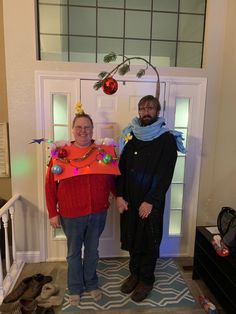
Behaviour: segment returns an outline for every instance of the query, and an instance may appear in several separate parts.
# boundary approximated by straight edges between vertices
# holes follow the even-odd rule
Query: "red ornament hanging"
[[[118,84],[116,80],[112,77],[107,77],[109,78],[106,78],[103,82],[102,88],[104,92],[105,93],[109,95],[110,95],[114,94],[117,90],[118,88]]]

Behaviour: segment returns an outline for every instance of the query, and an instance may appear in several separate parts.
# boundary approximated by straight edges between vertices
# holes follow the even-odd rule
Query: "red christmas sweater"
[[[85,216],[90,214],[103,212],[109,208],[109,199],[110,191],[114,196],[116,195],[115,186],[115,176],[108,174],[87,174],[70,177],[59,181],[55,181],[54,175],[51,170],[53,164],[51,160],[47,170],[45,189],[47,209],[48,207],[49,218],[59,215],[72,218],[76,217]]]

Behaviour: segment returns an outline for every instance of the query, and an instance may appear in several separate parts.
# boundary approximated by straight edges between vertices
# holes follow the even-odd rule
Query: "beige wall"
[[[214,175],[211,193],[210,207],[212,211],[222,206],[227,205],[236,208],[236,195],[235,191],[236,187],[236,143],[235,139],[236,131],[236,125],[235,121],[236,113],[236,36],[235,38],[236,22],[235,16],[236,8],[236,0],[229,0],[228,4],[226,20],[226,30],[224,40],[221,44],[224,48],[223,64],[221,80],[219,117],[218,126],[216,130],[216,145],[215,156]]]
[[[0,123],[7,122],[8,122],[7,101],[6,81],[5,62],[4,42],[3,21],[3,10],[2,1],[0,1],[0,43],[1,41],[0,50],[0,102]],[[11,197],[11,179],[9,178],[0,178],[0,197],[8,201]]]
[[[236,132],[236,125],[233,120],[236,115],[234,76],[236,72],[236,55],[235,51],[236,41],[233,30],[236,29],[236,21],[233,15],[236,8],[235,0],[208,0],[204,65],[204,69],[160,69],[160,75],[205,76],[208,80],[203,146],[202,162],[200,178],[200,188],[198,210],[198,225],[215,224],[217,215],[221,206],[226,205],[236,207],[236,194],[234,190],[236,177],[236,145],[234,139]],[[7,91],[8,98],[11,146],[12,182],[13,195],[18,192],[24,196],[25,200],[24,216],[20,215],[21,222],[26,219],[25,233],[18,242],[18,247],[25,249],[38,249],[39,244],[39,212],[43,210],[38,205],[36,159],[37,161],[37,146],[27,144],[36,134],[36,119],[34,70],[54,70],[98,73],[101,69],[105,70],[105,66],[74,63],[46,62],[39,62],[35,61],[36,50],[35,45],[35,24],[34,1],[30,0],[3,0],[6,56]]]

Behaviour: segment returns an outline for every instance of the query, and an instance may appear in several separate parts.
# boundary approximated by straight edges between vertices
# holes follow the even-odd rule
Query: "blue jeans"
[[[104,229],[107,215],[107,211],[101,213],[93,214],[76,218],[72,218],[60,217],[62,227],[67,239],[67,247],[68,251],[67,255],[68,271],[68,288],[70,294],[80,294],[84,291],[91,291],[98,288],[98,277],[96,271],[99,258],[98,249],[99,243],[99,239]],[[82,257],[82,247],[84,244],[84,249],[83,260]]]

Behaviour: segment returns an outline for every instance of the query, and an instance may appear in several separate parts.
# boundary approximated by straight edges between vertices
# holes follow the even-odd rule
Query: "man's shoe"
[[[138,283],[138,277],[137,275],[133,275],[131,274],[123,283],[121,286],[120,291],[123,293],[128,294],[132,292],[135,288]]]
[[[30,300],[20,299],[21,311],[22,314],[32,314],[36,313],[37,305],[37,301],[33,299]]]
[[[137,285],[131,296],[131,299],[136,302],[142,302],[149,294],[153,288],[153,285],[148,285],[140,281]]]
[[[21,310],[21,306],[18,299],[17,301],[13,302],[6,303],[2,303],[0,306],[0,313],[4,314],[15,313],[21,313],[20,308]]]
[[[45,284],[52,281],[52,276],[47,276],[41,275],[43,276],[33,278],[29,283],[28,287],[25,291],[22,296],[22,298],[26,300],[30,300],[35,298],[41,294],[42,288]]]
[[[37,274],[30,277],[24,278],[16,288],[4,298],[3,303],[9,303],[17,301],[24,293],[29,287],[30,282],[34,280],[39,280],[39,278],[45,277],[41,274]]]

